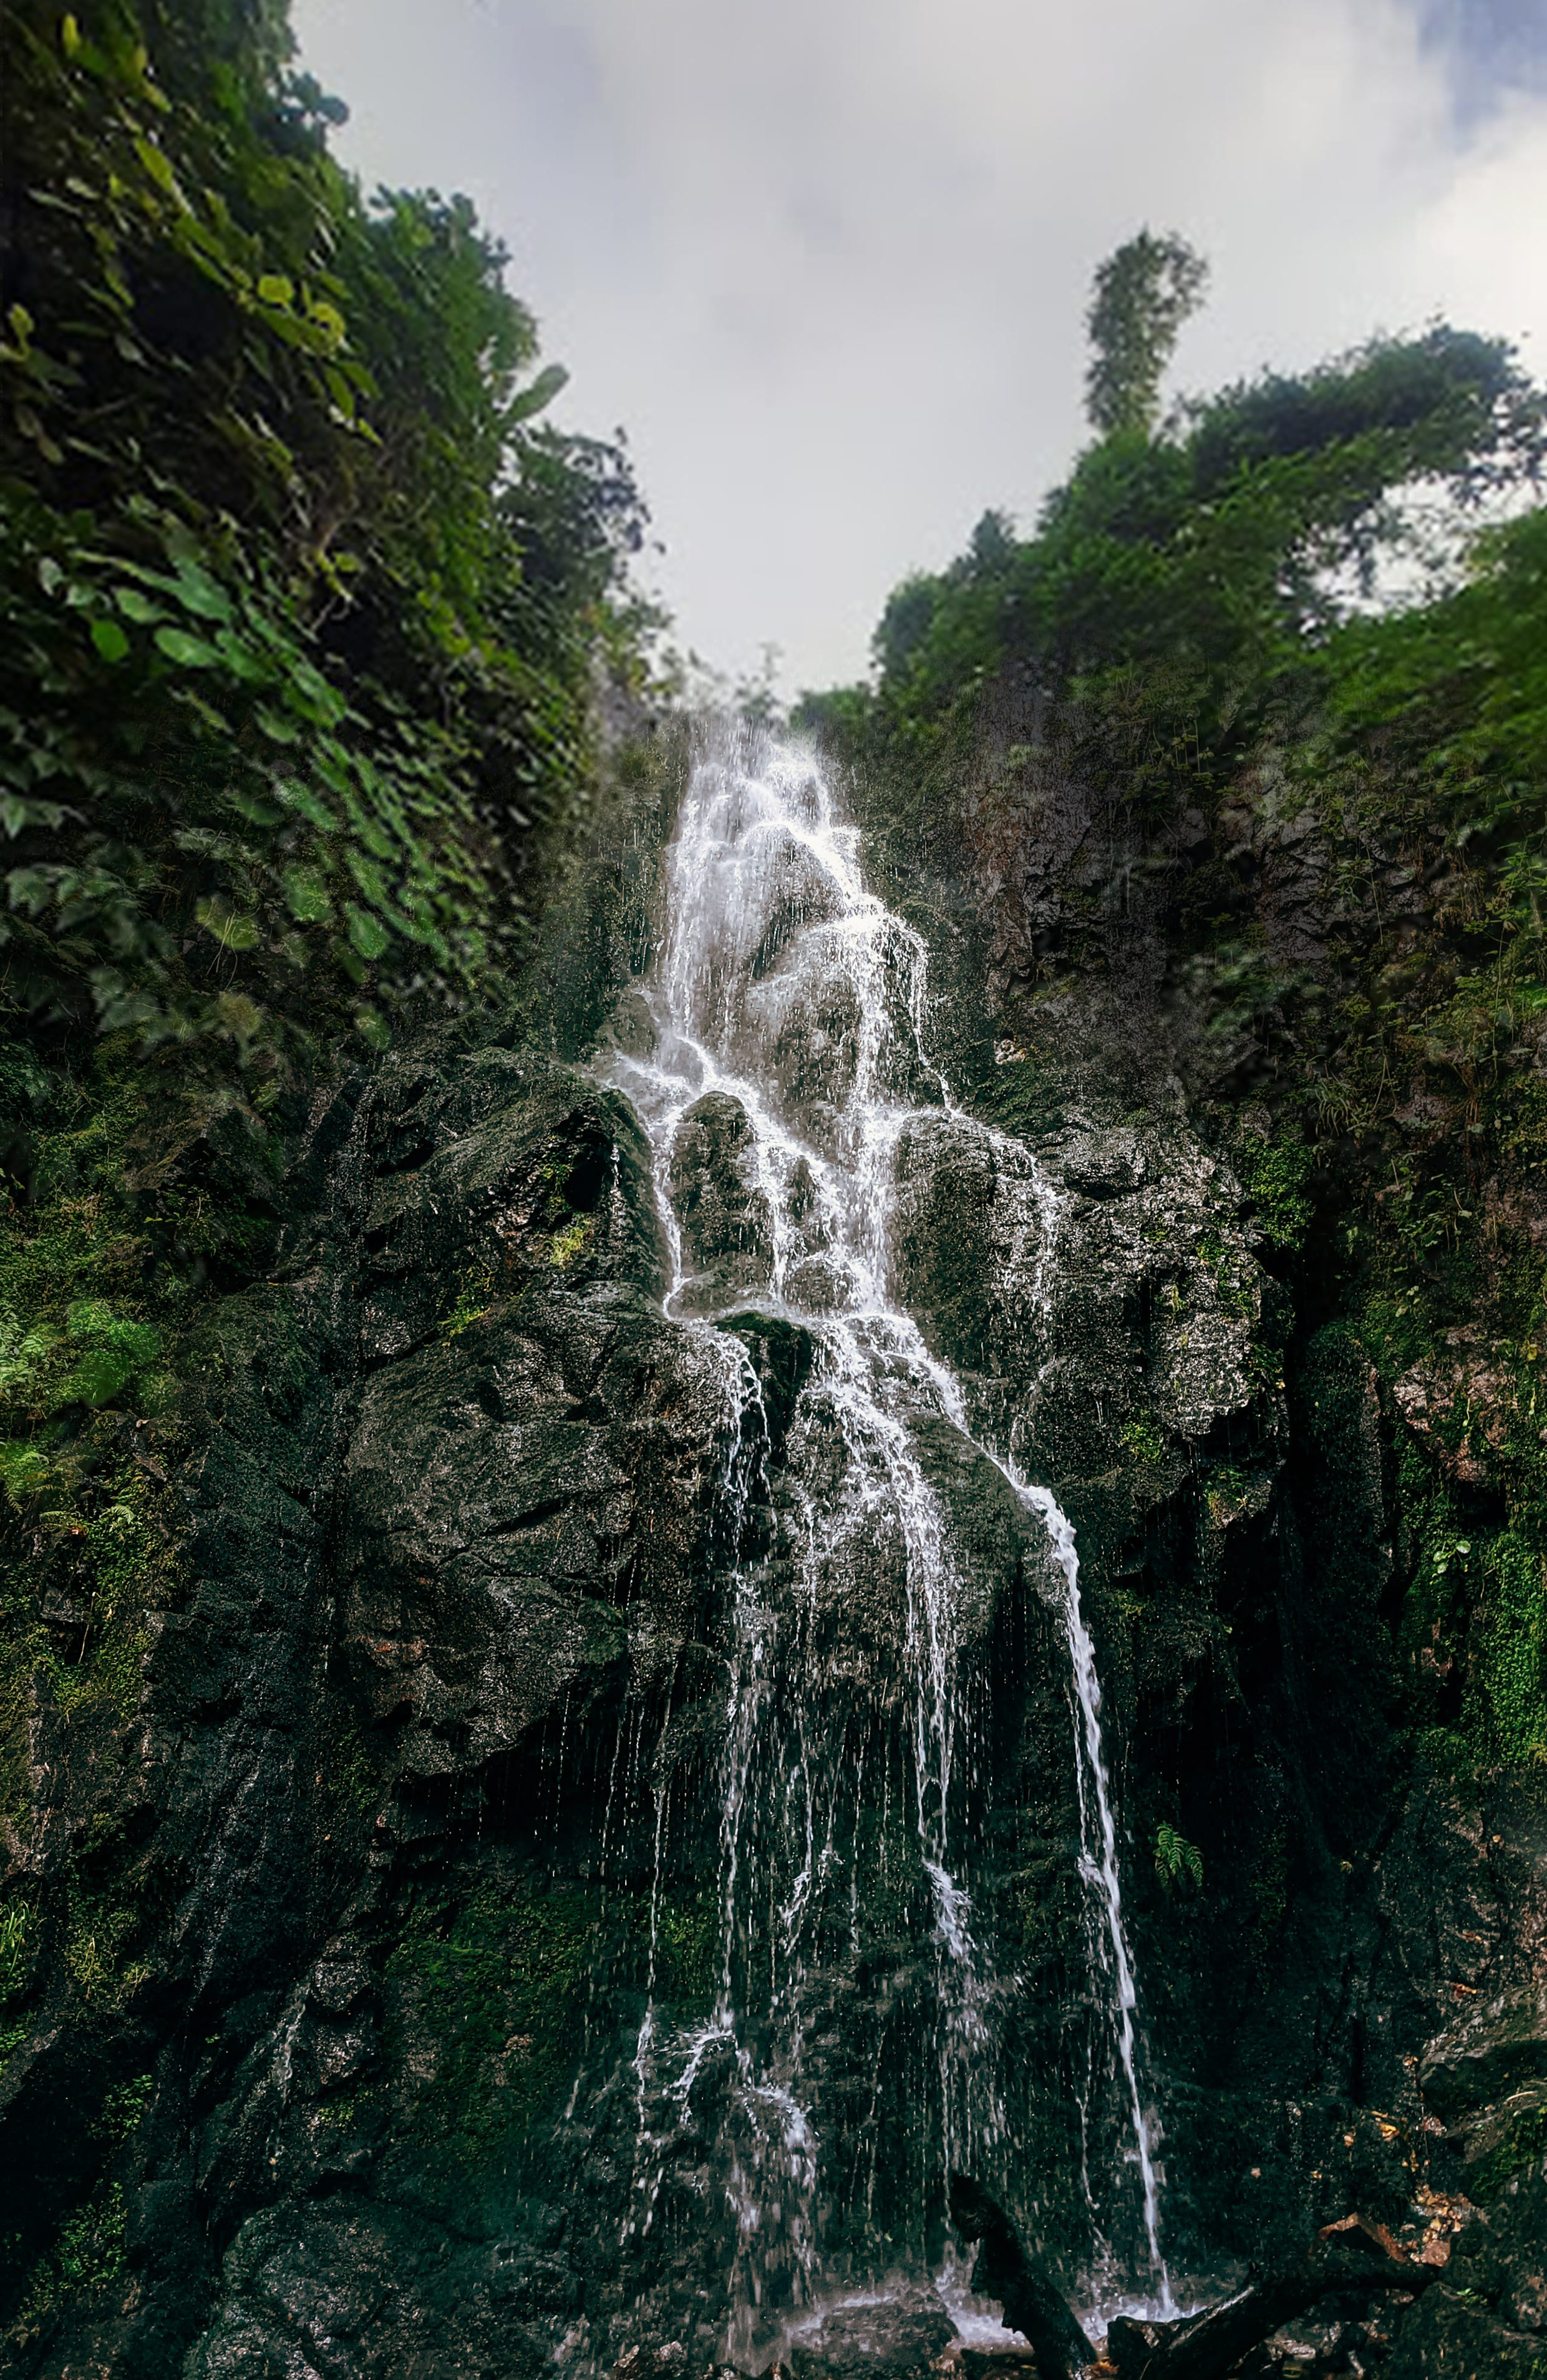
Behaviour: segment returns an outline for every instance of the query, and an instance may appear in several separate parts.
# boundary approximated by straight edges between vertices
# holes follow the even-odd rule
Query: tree
[[[598,672],[628,667],[635,613],[623,572],[643,534],[643,512],[622,450],[542,424],[564,371],[538,363],[537,323],[504,284],[505,255],[462,198],[398,191],[367,199],[326,147],[338,105],[294,73],[284,0],[80,0],[68,14],[33,0],[0,4],[0,1028],[77,1049],[97,1029],[177,1050],[177,1072],[260,1111],[344,1047],[381,1048],[400,1021],[496,993],[517,956],[592,764]]]
[[[1146,227],[1098,266],[1086,321],[1093,354],[1086,374],[1086,410],[1091,422],[1103,438],[1123,431],[1152,432],[1158,414],[1160,382],[1183,322],[1200,306],[1209,270],[1206,262],[1178,234],[1152,235]]]

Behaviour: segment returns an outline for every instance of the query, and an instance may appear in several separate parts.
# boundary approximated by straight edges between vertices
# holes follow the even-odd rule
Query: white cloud
[[[1547,97],[1517,93],[1492,113],[1459,121],[1444,58],[1395,0],[297,0],[307,62],[355,111],[341,147],[369,177],[466,189],[514,250],[513,280],[542,318],[546,348],[574,370],[563,418],[603,431],[624,422],[668,552],[660,575],[686,637],[724,667],[748,666],[765,638],[785,649],[791,685],[858,674],[881,601],[904,571],[946,561],[988,504],[1028,516],[1079,446],[1083,305],[1094,263],[1142,222],[1182,229],[1214,260],[1211,306],[1183,337],[1179,380],[1203,388],[1272,362],[1287,368],[1434,314],[1547,345],[1547,287],[1537,267],[1547,177]]]

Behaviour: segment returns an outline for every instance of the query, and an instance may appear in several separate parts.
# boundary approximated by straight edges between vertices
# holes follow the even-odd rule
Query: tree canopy
[[[622,575],[645,518],[622,450],[543,426],[562,370],[537,370],[537,325],[504,284],[504,257],[463,199],[391,191],[368,200],[326,146],[340,108],[295,71],[284,0],[101,0],[74,13],[19,0],[2,13],[7,67],[0,239],[0,823],[8,841],[0,1000],[40,1030],[131,1029],[260,1099],[343,1032],[380,1045],[404,1010],[475,1000],[518,951],[555,834],[585,788],[598,665],[633,665],[635,622]]]
[[[1178,233],[1154,235],[1146,227],[1098,266],[1086,325],[1093,352],[1086,374],[1087,415],[1099,435],[1126,431],[1151,432],[1159,413],[1160,384],[1183,322],[1201,305],[1208,271],[1206,263]]]

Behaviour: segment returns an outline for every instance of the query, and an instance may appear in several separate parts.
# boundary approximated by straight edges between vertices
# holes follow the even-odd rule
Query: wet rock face
[[[19,2138],[79,2109],[52,2195],[20,2187],[25,2161],[0,2162],[0,2191],[24,2276],[67,2211],[107,2087],[127,2070],[144,2115],[115,2163],[124,2246],[111,2281],[21,2333],[5,2369],[250,2380],[278,2373],[527,2375],[554,2359],[604,2370],[625,2352],[723,2352],[728,2278],[738,2264],[735,2159],[783,2153],[727,2052],[642,2057],[646,2009],[665,2049],[706,2022],[719,1989],[727,1672],[735,1565],[812,1574],[801,1634],[777,1652],[780,1706],[746,1756],[771,1797],[781,1774],[773,1724],[804,1745],[828,1842],[808,1949],[806,2070],[832,2106],[873,2113],[827,2147],[825,2220],[859,2257],[883,2226],[912,2263],[938,2254],[939,2142],[925,2136],[911,2080],[944,2022],[926,1947],[940,1923],[903,1793],[913,1729],[903,1643],[918,1628],[901,1543],[889,1543],[816,1378],[810,1332],[751,1310],[708,1327],[663,1319],[655,1184],[634,1111],[583,1072],[455,1038],[398,1058],[320,1113],[294,1161],[294,1211],[272,1277],[212,1309],[196,1359],[186,1596],[162,1614],[148,1672],[135,1876],[145,1911],[139,1989],[106,2019],[94,2083],[66,2037],[42,2033],[5,2070],[6,2119]],[[916,1439],[959,1588],[952,1650],[1001,1779],[999,1828],[1073,1835],[1062,1641],[1021,1510],[997,1471],[952,1428],[919,1415]],[[683,1135],[683,1208],[722,1295],[757,1235],[731,1102],[706,1100]],[[921,2369],[950,2332],[937,2298],[902,2295],[884,2321],[833,2329],[822,2368]],[[1069,2131],[1061,2068],[1028,2058],[1012,2103],[1038,2139]],[[756,1854],[776,1903],[800,1886],[774,1828]],[[846,1876],[890,1827],[897,1843],[863,1904]],[[1059,1985],[1070,1934],[1048,1900],[1039,1958]],[[840,1519],[813,1548],[808,1507],[831,1469]],[[1057,1995],[1021,2023],[1047,2046],[1060,2021]],[[776,2324],[792,2268],[767,2265]]]
[[[1547,2080],[1547,1989],[1527,1986],[1489,2000],[1475,2002],[1457,2022],[1428,2044],[1420,2069],[1420,2088],[1438,2114],[1452,2120],[1463,2113],[1495,2103],[1525,2083]]]
[[[1053,1480],[1106,1468],[1125,1427],[1135,1422],[1194,1443],[1235,1416],[1241,1439],[1273,1439],[1282,1427],[1275,1378],[1258,1361],[1261,1327],[1275,1290],[1254,1257],[1236,1182],[1178,1120],[1135,1126],[1068,1123],[1033,1144],[971,1130],[945,1117],[911,1127],[899,1159],[904,1218],[897,1255],[901,1293],[941,1350],[973,1378],[980,1403],[1034,1475]]]
[[[767,1289],[772,1268],[772,1222],[767,1200],[751,1175],[755,1144],[742,1103],[728,1094],[715,1091],[698,1100],[683,1120],[674,1147],[670,1188],[672,1207],[682,1232],[684,1271],[691,1276],[687,1294],[678,1302],[683,1312],[714,1312]]]
[[[15,2242],[13,2297],[97,2171],[111,2092],[131,2084],[145,2113],[115,2163],[122,2243],[99,2289],[21,2333],[0,2370],[217,2380],[571,2372],[698,2380],[725,2351],[728,2277],[764,2254],[769,2326],[793,2313],[804,2239],[752,2232],[747,2171],[771,2204],[807,2152],[775,2086],[747,2089],[743,2048],[706,2023],[722,1988],[727,1726],[739,1654],[771,1687],[745,1725],[740,1777],[767,1815],[745,1839],[766,1930],[731,1928],[742,1969],[809,1902],[799,2072],[833,2118],[820,2152],[824,2237],[857,2276],[939,2260],[946,2141],[921,2121],[949,2044],[982,2014],[942,1997],[940,1942],[966,1921],[993,1950],[1003,2185],[1037,2249],[1072,2275],[1086,2244],[1077,2177],[1120,2170],[1132,2143],[1104,2056],[1075,1788],[1069,1659],[1045,1548],[997,1467],[935,1411],[904,1415],[952,1574],[953,1835],[973,1863],[966,1917],[921,1865],[912,1819],[920,1614],[895,1514],[834,1418],[815,1195],[790,1184],[802,1323],[762,1312],[772,1244],[744,1110],[712,1092],[683,1119],[669,1184],[690,1281],[670,1324],[649,1148],[625,1099],[495,1038],[427,1043],[334,1098],[295,1153],[292,1214],[275,1274],[211,1313],[197,1352],[185,1585],[157,1618],[129,1789],[114,1801],[91,1782],[101,1746],[39,1739],[39,1876],[90,1822],[120,1826],[138,1898],[139,1983],[88,2033],[43,2019],[0,2081],[0,2237]],[[894,1292],[961,1378],[978,1434],[1052,1486],[1077,1526],[1138,1973],[1143,2085],[1162,2121],[1166,2238],[1176,2260],[1294,2244],[1349,2205],[1413,2230],[1417,2175],[1485,2210],[1456,2237],[1456,2277],[1390,2326],[1408,2373],[1509,2367],[1543,2332],[1539,2168],[1547,2144],[1547,1824],[1529,1779],[1463,1791],[1393,1752],[1388,1623],[1394,1432],[1435,1435],[1456,1480],[1490,1443],[1481,1345],[1382,1396],[1367,1355],[1335,1325],[1297,1332],[1233,1173],[1168,1099],[1136,1115],[1071,1075],[1021,1137],[936,1111],[911,1123],[898,1151]],[[795,2380],[926,2370],[949,2336],[937,2301],[905,2285],[790,2334]],[[854,1065],[854,1018],[828,984],[812,1015],[780,1008],[781,918],[760,956],[769,1047],[817,1144]],[[789,1591],[738,1627],[737,1578]]]
[[[792,2334],[788,2362],[795,2380],[925,2380],[957,2337],[954,2323],[935,2290],[899,2283],[884,2293],[866,2293],[827,2306],[818,2320],[799,2325]]]
[[[692,1732],[658,1752],[664,1697],[689,1711],[709,1685],[700,1644],[712,1572],[705,1543],[724,1427],[725,1353],[660,1318],[659,1247],[646,1154],[627,1104],[581,1075],[494,1045],[405,1056],[338,1096],[296,1159],[296,1212],[274,1278],[215,1309],[196,1352],[187,1596],[161,1615],[149,1665],[134,1841],[142,1943],[138,1992],[99,2022],[95,2092],[71,2033],[44,2025],[5,2069],[5,2113],[13,2141],[42,2129],[59,2146],[52,2191],[21,2186],[35,2161],[6,2152],[0,2186],[19,2281],[46,2245],[93,2141],[103,2088],[127,2070],[146,2114],[120,2178],[117,2302],[79,2313],[60,2354],[127,2373],[266,2374],[280,2370],[520,2373],[550,2354],[585,2294],[561,2209],[532,2203],[521,2143],[563,2105],[591,2010],[637,1965],[640,1759],[703,1761]],[[627,2187],[599,2138],[589,2187],[594,2223]],[[620,1903],[604,1925],[595,1887],[598,1840],[609,1828]],[[48,2322],[19,2338],[9,2369],[48,2369]]]
[[[1392,2352],[1388,2369],[1393,2380],[1430,2380],[1430,2376],[1455,2373],[1528,2374],[1539,2368],[1547,2337],[1547,2173],[1541,2167],[1515,2179],[1485,2214],[1473,2216],[1452,2247],[1444,2280],[1391,2324]]]

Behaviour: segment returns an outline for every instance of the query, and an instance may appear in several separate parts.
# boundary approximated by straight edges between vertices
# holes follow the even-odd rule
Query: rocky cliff
[[[636,2349],[705,2371],[725,2355],[750,2272],[778,2313],[798,2311],[808,2222],[828,2271],[859,2285],[938,2267],[953,2086],[948,1911],[910,1828],[909,1549],[887,1524],[808,1564],[813,1480],[849,1459],[818,1354],[821,1295],[766,1296],[777,1232],[737,1099],[709,1090],[683,1115],[667,1179],[615,1062],[641,1042],[637,986],[659,942],[650,833],[621,921],[617,844],[599,856],[508,1019],[439,1030],[329,1089],[287,1135],[260,1271],[198,1302],[158,1415],[124,1397],[68,1406],[88,1468],[73,1539],[32,1519],[39,1650],[8,1714],[0,2225],[8,2276],[6,2368],[18,2374],[440,2375],[605,2370]],[[1162,2154],[1166,2255],[1203,2287],[1354,2204],[1438,2255],[1469,2207],[1446,2281],[1399,2314],[1303,2341],[1323,2369],[1528,2370],[1544,2334],[1547,1816],[1527,1745],[1461,1762],[1456,1721],[1487,1659],[1508,1660],[1529,1391],[1485,1327],[1416,1351],[1344,1309],[1308,1269],[1310,1193],[1267,1109],[1204,1095],[1154,971],[1155,928],[1115,929],[1118,964],[1036,996],[1041,910],[1011,933],[982,882],[949,914],[917,898],[954,1088],[900,1134],[888,1256],[896,1299],[961,1386],[964,1424],[900,1407],[959,1595],[952,1645],[970,1747],[971,1883],[999,2099],[976,2135],[1027,2232],[1070,2285],[1143,2262],[1100,1944],[1093,1937],[1080,1760],[1057,1566],[987,1446],[1052,1489],[1076,1529],[1139,1991],[1142,2089]],[[749,2041],[714,2031],[726,1991],[727,1752],[739,1587],[745,1577],[815,1578],[798,1679],[812,1725],[786,1740],[828,1779],[831,1867],[867,1877],[865,1907],[835,1884],[800,1977],[801,2074],[821,2137],[803,2142],[786,2107],[747,2130]],[[1039,861],[1043,905],[1078,894],[1082,835]],[[816,1113],[840,1060],[805,1041],[798,1094]],[[1299,847],[1287,829],[1261,867],[1275,885]],[[770,1801],[788,1769],[746,1755]]]

